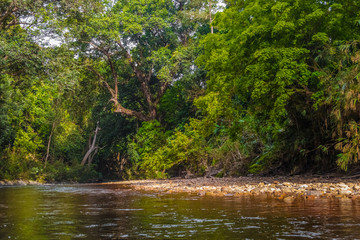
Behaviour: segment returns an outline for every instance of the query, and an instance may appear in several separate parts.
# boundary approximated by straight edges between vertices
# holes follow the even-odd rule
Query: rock
[[[5,179],[5,185],[7,185],[11,186],[15,184],[14,181],[6,181]]]
[[[27,185],[30,183],[27,181],[20,180],[19,182],[18,180],[18,185]]]
[[[305,194],[305,195],[318,196],[322,195],[322,192],[321,192],[317,190],[308,190],[310,191],[306,191]]]
[[[292,202],[293,198],[288,196],[302,196],[306,199],[314,199],[320,197],[343,197],[355,199],[360,199],[360,181],[355,182],[353,181],[345,182],[338,179],[325,179],[320,178],[316,180],[302,177],[276,178],[266,178],[268,177],[254,178],[242,177],[240,178],[224,178],[220,179],[214,178],[208,179],[200,178],[188,180],[181,179],[169,181],[165,180],[133,181],[127,183],[134,188],[159,192],[165,191],[172,192],[191,192],[202,196],[206,195],[219,196],[241,196],[254,195],[278,197],[281,201],[287,198],[286,202]],[[6,183],[4,184],[13,184],[12,182]],[[282,182],[282,180],[287,180],[287,182]]]
[[[284,193],[282,194],[277,198],[280,200],[282,200],[286,197],[288,197],[288,195]]]
[[[349,186],[343,183],[341,183],[337,185],[337,187],[343,189],[341,190],[345,190],[349,189]]]
[[[289,182],[283,182],[283,185],[286,186],[291,186],[293,185]]]
[[[200,196],[205,196],[206,195],[206,191],[199,191],[198,194]]]
[[[292,193],[292,190],[289,188],[284,188],[280,190],[282,191],[282,192],[286,194]]]
[[[293,196],[290,196],[283,198],[283,201],[286,203],[293,203],[295,201],[295,197]]]
[[[305,197],[307,198],[305,199],[309,200],[313,200],[317,197],[313,195],[310,195]]]
[[[348,195],[352,193],[352,191],[348,190],[341,190],[339,191],[340,195]]]
[[[33,185],[40,185],[41,183],[34,181],[30,180],[28,183],[28,184]]]
[[[229,197],[234,196],[234,194],[226,193],[228,194],[224,194],[224,196]]]

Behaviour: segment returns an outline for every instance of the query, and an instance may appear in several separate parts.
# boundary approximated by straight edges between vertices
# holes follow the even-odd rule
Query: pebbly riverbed
[[[0,186],[19,186],[36,185],[44,185],[44,183],[36,182],[38,181],[28,180],[1,180],[0,182]]]
[[[107,185],[118,184],[134,190],[156,192],[165,194],[176,193],[185,193],[196,194],[202,196],[229,196],[264,195],[271,196],[289,203],[299,199],[334,198],[360,200],[360,179],[356,178],[339,178],[304,176],[296,176],[294,177],[250,177],[228,178],[203,178],[181,179],[155,180],[143,180],[121,181],[98,183],[89,183],[92,185]],[[36,185],[44,185],[35,181],[22,180],[14,181],[5,181],[0,181],[0,186],[13,186]]]
[[[336,198],[345,199],[360,199],[360,179],[333,178],[317,177],[306,177],[301,176],[297,177],[250,177],[228,178],[205,178],[183,179],[155,180],[141,180],[101,183],[104,184],[121,184],[126,186],[135,190],[168,193],[188,193],[197,194],[201,196],[230,196],[259,195],[267,195],[290,203],[298,199]]]

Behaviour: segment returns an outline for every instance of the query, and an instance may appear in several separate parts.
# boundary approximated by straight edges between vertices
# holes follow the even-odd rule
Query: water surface
[[[345,199],[324,199],[301,201],[286,203],[270,197],[216,197],[181,194],[152,194],[133,191],[121,185],[48,185],[44,186],[0,187],[0,239],[155,239],[360,239],[360,201]]]

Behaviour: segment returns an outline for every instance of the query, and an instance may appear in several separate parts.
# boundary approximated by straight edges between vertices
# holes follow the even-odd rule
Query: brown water
[[[266,197],[206,197],[183,194],[173,194],[167,195],[143,193],[125,189],[119,185],[48,185],[50,186],[0,187],[0,239],[155,239],[360,239],[360,201],[332,199],[298,201],[292,204]]]

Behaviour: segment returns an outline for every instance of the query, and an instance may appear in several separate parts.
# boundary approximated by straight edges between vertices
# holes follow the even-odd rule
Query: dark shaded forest
[[[357,171],[360,154],[360,0],[247,0],[218,2],[214,0],[3,0],[0,3],[0,179],[31,179],[44,182],[61,181],[93,181],[104,179],[129,179],[208,176],[222,177],[255,174],[320,174],[332,172],[345,173]]]

